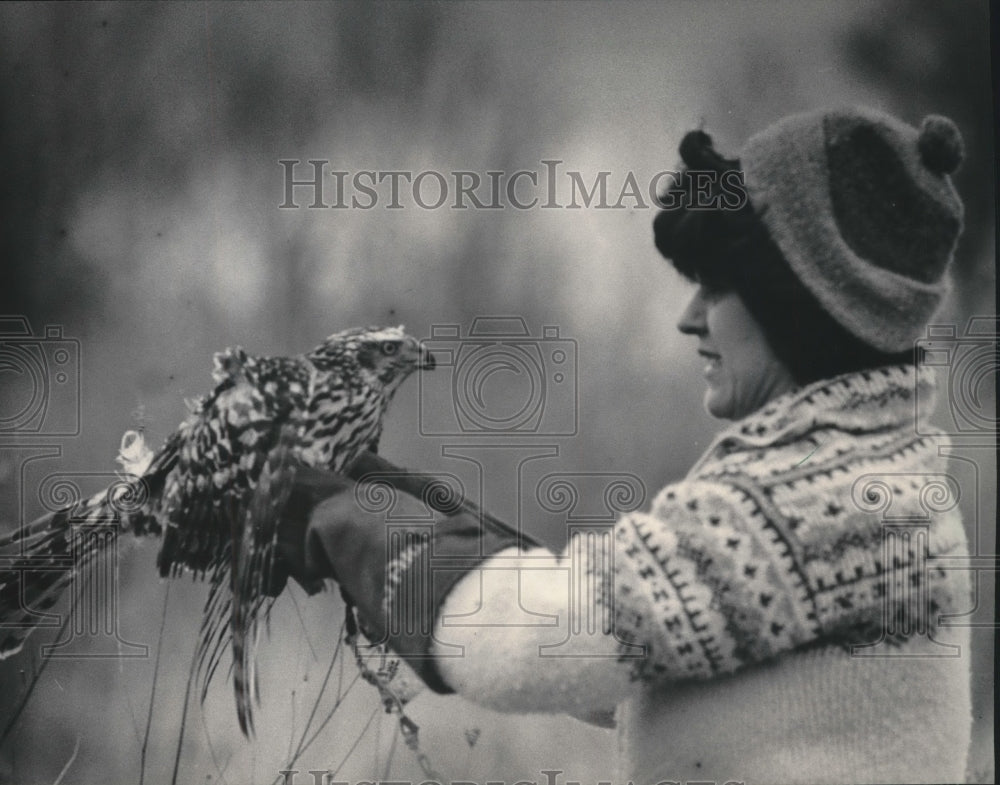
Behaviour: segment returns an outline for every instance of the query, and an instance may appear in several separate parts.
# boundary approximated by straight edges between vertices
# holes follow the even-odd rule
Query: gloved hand
[[[290,576],[310,595],[322,590],[326,578],[337,578],[322,550],[307,546],[307,532],[310,521],[319,505],[323,505],[322,518],[328,521],[354,519],[361,525],[384,525],[384,516],[377,516],[357,503],[356,488],[358,480],[376,479],[398,491],[401,503],[409,506],[415,501],[406,497],[422,497],[435,481],[433,477],[410,473],[369,451],[365,451],[341,474],[311,467],[302,467],[296,470],[293,486],[282,517],[275,563],[266,587],[267,595],[277,597],[284,589]],[[455,510],[443,509],[446,513]]]
[[[538,546],[536,542],[477,509],[475,505],[455,494],[441,493],[444,485],[432,476],[408,473],[369,453],[349,467],[347,477],[305,468],[297,472],[283,520],[272,593],[279,593],[290,575],[309,592],[317,591],[325,578],[336,579],[343,593],[356,608],[370,642],[390,645],[436,692],[452,692],[438,674],[431,653],[436,616],[449,590],[490,555],[512,547]],[[366,478],[388,485],[396,495],[387,506],[361,503],[374,488]]]
[[[265,589],[268,596],[277,597],[286,588],[288,578],[293,578],[310,596],[323,589],[325,579],[334,577],[324,565],[310,558],[306,543],[306,534],[311,517],[317,505],[327,500],[353,498],[355,483],[347,476],[308,467],[297,470],[292,491],[284,509],[279,529],[276,556]]]

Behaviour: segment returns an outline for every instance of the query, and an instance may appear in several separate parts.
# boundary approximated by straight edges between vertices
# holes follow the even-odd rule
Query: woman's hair
[[[745,195],[739,160],[725,158],[715,151],[711,138],[703,131],[691,131],[681,141],[680,152],[684,167],[672,186],[660,196],[661,208],[653,222],[656,247],[685,278],[716,291],[735,291],[763,331],[769,345],[800,385],[843,374],[893,364],[914,363],[913,350],[888,355],[862,342],[833,319],[794,274]]]

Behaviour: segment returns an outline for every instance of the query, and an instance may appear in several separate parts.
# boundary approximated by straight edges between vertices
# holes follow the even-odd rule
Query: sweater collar
[[[798,440],[805,434],[820,427],[829,427],[857,434],[913,427],[919,416],[922,420],[933,408],[935,389],[933,369],[906,364],[846,374],[811,384],[780,396],[749,416],[733,423],[718,435],[700,462],[743,449],[758,449]]]

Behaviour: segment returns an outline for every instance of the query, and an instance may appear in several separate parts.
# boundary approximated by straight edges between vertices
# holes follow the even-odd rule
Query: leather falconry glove
[[[269,589],[276,596],[291,576],[309,593],[316,593],[327,578],[337,581],[346,600],[355,607],[365,636],[374,644],[388,644],[436,693],[454,692],[440,677],[432,657],[433,630],[446,595],[464,576],[494,554],[512,547],[540,547],[539,543],[479,509],[441,480],[429,475],[408,472],[369,452],[350,465],[345,476],[314,469],[297,470],[286,508],[275,573]]]

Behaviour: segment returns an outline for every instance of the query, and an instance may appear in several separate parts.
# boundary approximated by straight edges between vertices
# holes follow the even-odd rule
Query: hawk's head
[[[433,356],[416,338],[405,333],[403,326],[356,328],[343,331],[330,336],[310,354],[310,359],[343,364],[347,366],[356,364],[362,374],[375,379],[390,394],[416,369],[431,370],[436,365]]]

